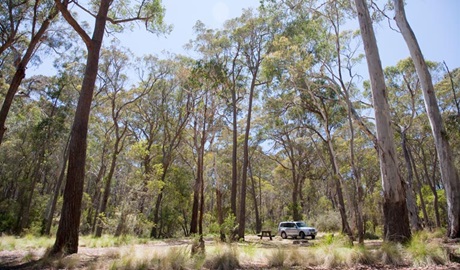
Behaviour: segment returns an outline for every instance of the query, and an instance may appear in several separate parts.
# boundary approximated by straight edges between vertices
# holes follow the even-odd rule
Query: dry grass
[[[432,235],[424,233],[415,234],[410,243],[405,246],[399,244],[373,241],[370,246],[351,245],[346,237],[327,235],[297,246],[290,240],[283,240],[278,237],[272,241],[250,238],[243,242],[231,244],[207,240],[205,254],[191,255],[192,240],[184,239],[166,242],[152,241],[147,244],[128,244],[120,246],[108,238],[96,240],[88,238],[81,242],[94,247],[80,247],[79,253],[62,258],[42,258],[39,266],[55,268],[76,269],[125,269],[129,270],[146,269],[232,269],[239,268],[262,269],[266,268],[291,269],[320,268],[320,269],[361,267],[365,265],[385,265],[390,267],[411,266],[416,267],[435,267],[449,262],[441,239],[432,240]],[[3,254],[17,254],[18,256],[14,261],[21,265],[41,258],[38,251],[33,246],[47,243],[39,238],[35,243],[31,239],[8,237],[3,237],[1,243],[3,247],[21,247],[24,251],[4,251]],[[460,247],[451,245],[451,250],[460,252]],[[113,242],[113,247],[104,247]]]

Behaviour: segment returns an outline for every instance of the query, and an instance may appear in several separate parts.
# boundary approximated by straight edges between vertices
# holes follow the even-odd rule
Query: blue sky
[[[162,50],[176,53],[185,53],[182,46],[193,38],[193,27],[197,20],[201,20],[208,28],[220,28],[225,20],[239,16],[242,9],[251,7],[256,8],[259,4],[259,0],[221,0],[217,1],[207,0],[188,1],[182,0],[163,0],[166,10],[166,22],[175,26],[171,34],[165,37],[158,37],[152,34],[145,33],[141,28],[120,37],[123,45],[129,48],[138,55],[147,54],[161,54]],[[460,0],[408,0],[406,7],[407,17],[414,31],[426,59],[439,62],[446,61],[450,69],[460,67]],[[383,66],[395,65],[400,60],[409,56],[406,44],[400,34],[390,29],[386,21],[374,26],[379,44],[379,48]],[[392,27],[396,28],[395,22]]]
[[[117,35],[123,46],[128,48],[137,55],[153,54],[160,55],[164,51],[181,54],[187,54],[183,47],[189,40],[194,38],[193,27],[197,20],[201,20],[208,28],[221,28],[224,21],[228,19],[240,16],[243,8],[257,8],[260,0],[197,0],[193,1],[179,0],[162,0],[166,10],[165,21],[174,26],[173,32],[166,36],[158,36],[146,32],[141,26],[137,27],[131,32],[127,31],[121,35]],[[451,70],[460,66],[460,0],[407,0],[406,13],[409,21],[414,31],[426,59],[439,62],[445,61]],[[378,42],[383,67],[394,65],[400,60],[409,56],[408,50],[401,35],[388,27],[388,22],[383,22],[374,26]],[[46,59],[42,67],[30,67],[28,76],[40,73],[53,74],[53,69],[49,59]],[[368,74],[360,74],[365,78]],[[395,22],[392,27],[396,28]],[[110,38],[106,38],[107,43]]]

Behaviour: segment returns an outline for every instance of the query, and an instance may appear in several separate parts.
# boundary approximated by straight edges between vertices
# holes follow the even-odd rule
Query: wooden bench
[[[263,237],[269,237],[270,239],[271,240],[272,240],[272,236],[271,231],[267,230],[262,230],[260,234],[257,235],[260,237],[261,240]]]

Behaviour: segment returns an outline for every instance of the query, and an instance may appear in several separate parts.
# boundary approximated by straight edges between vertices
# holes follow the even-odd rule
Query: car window
[[[298,227],[307,227],[306,223],[302,222],[298,222],[296,223]]]

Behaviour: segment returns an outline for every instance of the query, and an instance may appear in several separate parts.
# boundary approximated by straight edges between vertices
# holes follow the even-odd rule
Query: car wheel
[[[314,239],[315,239],[315,235],[312,235],[311,238]]]
[[[301,239],[305,239],[305,233],[304,232],[300,232],[299,237],[300,235]]]
[[[284,231],[281,233],[281,237],[284,239],[288,238],[287,237],[287,235]]]

